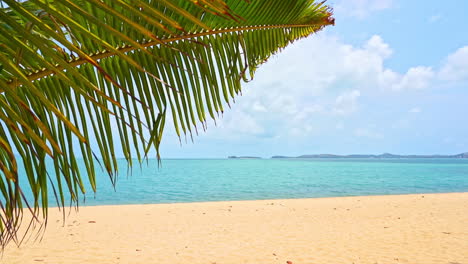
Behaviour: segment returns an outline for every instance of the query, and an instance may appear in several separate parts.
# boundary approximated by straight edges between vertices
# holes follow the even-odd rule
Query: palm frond
[[[267,1],[215,0],[33,0],[26,1],[3,0],[0,4],[0,172],[0,191],[3,197],[0,201],[0,241],[2,245],[11,240],[19,241],[16,236],[25,202],[35,216],[47,217],[48,199],[48,182],[52,183],[59,207],[65,207],[65,195],[69,194],[73,203],[77,203],[79,195],[86,192],[82,178],[84,173],[91,183],[92,191],[96,191],[95,170],[97,162],[104,167],[114,184],[118,174],[116,154],[120,148],[130,166],[135,156],[141,162],[151,149],[155,149],[159,160],[159,149],[168,113],[172,115],[172,122],[179,137],[193,134],[206,127],[207,119],[217,117],[241,90],[241,82],[252,79],[258,66],[292,42],[316,32],[334,23],[330,8],[323,3],[316,3],[312,0],[271,0]],[[34,200],[26,200],[20,187],[30,187]],[[24,167],[27,182],[23,183],[18,174],[18,162]],[[78,156],[82,158],[87,171],[78,170]],[[53,162],[45,163],[49,156]],[[91,146],[92,139],[97,146]]]

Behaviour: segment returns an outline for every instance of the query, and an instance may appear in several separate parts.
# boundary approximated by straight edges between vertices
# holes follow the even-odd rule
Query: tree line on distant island
[[[296,157],[288,156],[272,156],[271,159],[301,159],[314,158],[318,159],[323,158],[375,158],[379,159],[396,158],[459,158],[468,158],[468,152],[452,155],[401,155],[386,153],[378,155],[370,154],[369,155],[365,154],[338,155],[334,154],[318,154],[295,156]],[[261,157],[251,156],[229,156],[228,159],[261,159]]]

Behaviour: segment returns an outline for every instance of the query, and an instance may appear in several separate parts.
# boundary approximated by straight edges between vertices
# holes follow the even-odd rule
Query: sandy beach
[[[244,263],[323,263],[358,264],[413,263],[468,264],[468,193],[448,194],[431,194],[305,199],[220,202],[144,205],[80,207],[79,213],[72,211],[63,223],[61,214],[56,208],[52,208],[47,230],[41,242],[30,239],[18,248],[12,244],[5,249],[1,263],[157,263],[201,263],[205,264]]]

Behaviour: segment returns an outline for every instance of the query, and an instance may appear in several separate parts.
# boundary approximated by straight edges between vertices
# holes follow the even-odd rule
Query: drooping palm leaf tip
[[[17,232],[21,222],[23,206],[29,208],[35,217],[47,218],[49,185],[55,195],[58,207],[64,207],[67,195],[77,206],[79,193],[85,194],[82,177],[88,177],[92,190],[96,191],[95,170],[103,166],[114,185],[118,171],[116,153],[122,153],[130,166],[135,156],[140,163],[153,148],[159,161],[159,147],[167,117],[171,118],[178,136],[191,135],[206,127],[207,118],[215,119],[241,90],[241,82],[252,78],[256,69],[272,55],[296,40],[310,35],[333,23],[331,9],[323,3],[316,3],[312,0],[59,0],[32,0],[26,1],[0,0],[0,192],[0,241],[2,245],[13,239],[18,244]],[[32,193],[33,200],[27,200],[20,186]],[[79,170],[78,158],[84,163],[86,170]]]

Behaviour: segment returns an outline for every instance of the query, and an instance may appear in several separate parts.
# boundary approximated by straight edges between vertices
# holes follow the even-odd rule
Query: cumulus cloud
[[[431,67],[417,66],[419,67],[413,67],[409,69],[405,75],[395,77],[393,84],[390,85],[391,89],[395,90],[414,89],[423,89],[429,87],[430,84],[435,74]]]
[[[356,47],[342,42],[338,38],[323,34],[297,43],[272,59],[256,73],[255,80],[245,86],[243,96],[239,98],[231,111],[227,111],[224,120],[218,124],[220,132],[234,134],[245,133],[250,136],[261,136],[265,133],[275,130],[274,134],[282,134],[286,136],[304,136],[317,130],[316,118],[326,116],[334,117],[353,115],[359,108],[359,99],[366,89],[379,87],[379,79],[385,70],[383,63],[393,52],[387,43],[379,36],[373,36],[360,47]]]
[[[447,57],[441,69],[416,65],[402,72],[386,67],[385,63],[394,52],[381,36],[375,35],[360,45],[351,45],[332,35],[323,32],[312,37],[295,43],[278,55],[273,56],[268,63],[259,68],[254,81],[244,85],[243,96],[236,98],[236,102],[230,110],[225,112],[224,117],[218,120],[217,128],[211,126],[206,133],[208,137],[257,140],[262,139],[285,139],[314,136],[345,129],[343,121],[355,118],[377,92],[381,95],[398,96],[407,92],[430,88],[432,84],[444,78],[450,80],[460,80],[468,77],[467,66],[468,47],[464,47]],[[346,128],[356,137],[379,139],[385,137],[378,129],[366,127],[361,124],[346,123]],[[422,112],[418,106],[407,111],[414,114]]]
[[[252,115],[245,111],[236,111],[232,114],[224,118],[220,118],[217,124],[217,129],[208,129],[208,133],[214,136],[219,136],[224,137],[229,134],[231,137],[256,136],[263,134],[265,130],[260,123],[260,121],[258,118],[254,118]]]
[[[447,57],[443,66],[440,71],[439,76],[442,80],[451,81],[459,81],[468,80],[468,46],[464,46],[452,54]]]
[[[323,33],[312,38],[297,42],[280,54],[274,57],[266,64],[259,68],[254,81],[244,86],[244,96],[237,98],[236,103],[231,110],[226,112],[224,119],[218,124],[217,133],[229,137],[243,135],[254,137],[264,137],[265,134],[279,137],[284,136],[306,136],[317,131],[317,119],[324,118],[335,121],[329,123],[330,129],[337,130],[336,124],[344,116],[355,115],[359,111],[361,101],[366,95],[375,91],[390,92],[427,88],[434,76],[434,70],[429,67],[417,66],[409,69],[404,74],[385,67],[385,60],[391,57],[393,50],[379,35],[373,35],[359,47],[342,42],[339,38]],[[371,137],[372,133],[361,130],[357,130],[355,135]],[[374,138],[378,138],[378,133],[374,133]]]
[[[358,106],[357,100],[361,95],[360,91],[356,90],[354,90],[350,92],[346,92],[338,96],[335,101],[335,105],[333,109],[333,112],[339,115],[347,115],[353,113],[357,110]]]
[[[342,0],[337,3],[335,7],[336,13],[340,16],[347,16],[356,17],[362,19],[368,16],[374,12],[379,11],[390,8],[394,5],[394,0]]]
[[[373,35],[366,43],[364,46],[365,50],[366,50],[372,53],[378,54],[381,58],[385,59],[390,57],[394,51],[390,48],[389,44],[385,43],[381,36],[377,35]]]
[[[322,34],[295,44],[286,50],[261,68],[254,82],[254,87],[267,86],[270,93],[274,87],[280,87],[286,97],[291,94],[308,96],[321,94],[331,87],[341,83],[346,85],[348,89],[357,85],[370,87],[381,86],[387,81],[397,82],[401,76],[395,72],[384,68],[384,62],[393,52],[389,45],[378,35],[373,36],[361,46],[355,46],[344,43],[339,39],[333,36]],[[273,95],[274,100],[286,100],[280,99]]]

